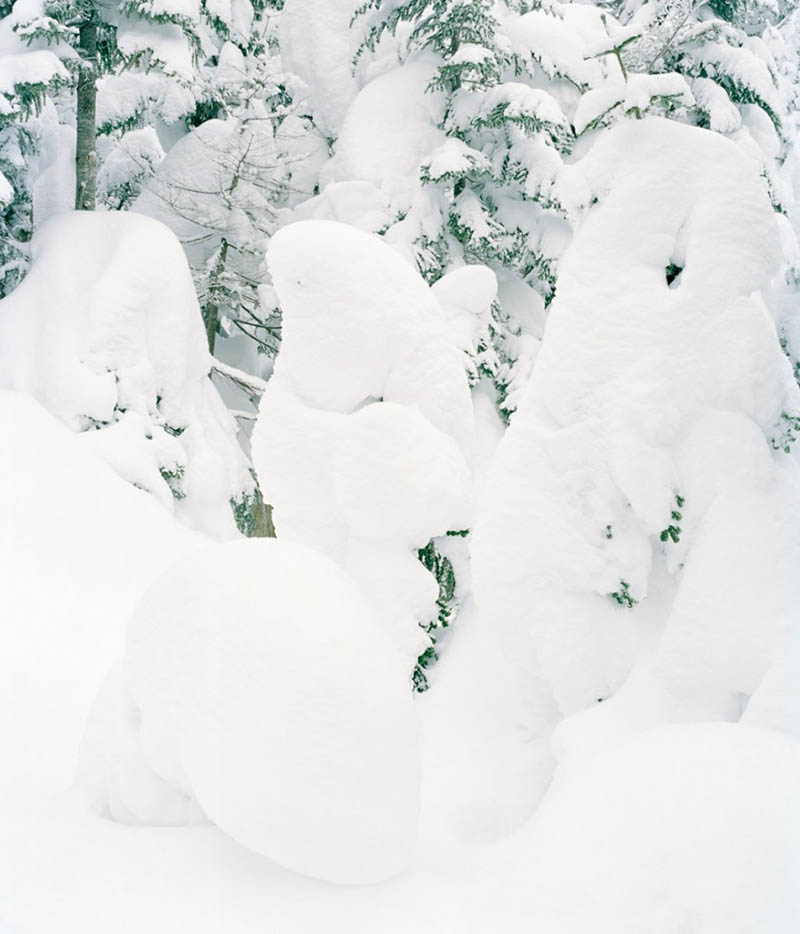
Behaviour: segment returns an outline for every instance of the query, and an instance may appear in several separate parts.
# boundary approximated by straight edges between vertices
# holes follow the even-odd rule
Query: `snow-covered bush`
[[[471,517],[469,460],[472,446],[472,411],[463,355],[432,292],[414,269],[379,239],[342,224],[314,220],[284,227],[271,241],[268,262],[283,313],[283,341],[274,374],[263,397],[253,440],[254,461],[266,498],[274,505],[278,536],[320,549],[343,565],[373,599],[377,612],[409,659],[409,667],[432,643],[418,625],[428,626],[439,620],[441,591],[431,571],[438,560],[429,553],[420,561],[416,551],[427,548],[432,538],[468,529]]]
[[[191,524],[214,534],[229,535],[235,532],[231,503],[253,495],[254,484],[237,441],[237,427],[208,378],[210,363],[197,301],[180,244],[163,225],[133,214],[97,214],[80,212],[58,215],[45,225],[34,240],[32,269],[20,286],[0,304],[0,380],[3,386],[29,391],[119,472],[125,479],[153,494],[166,507]]]
[[[539,755],[547,756],[547,733],[558,718],[606,700],[592,712],[595,736],[616,702],[608,700],[631,669],[643,645],[657,641],[655,668],[632,693],[625,714],[642,723],[685,718],[737,719],[742,700],[756,688],[785,639],[790,623],[785,610],[796,601],[797,524],[778,517],[799,515],[798,479],[789,448],[800,395],[760,294],[780,267],[776,223],[755,161],[718,135],[652,117],[608,131],[572,171],[573,197],[590,208],[562,262],[558,290],[531,381],[492,466],[475,527],[473,569],[479,609],[526,672],[529,693],[549,692],[554,704],[531,703],[527,726],[542,742]]]

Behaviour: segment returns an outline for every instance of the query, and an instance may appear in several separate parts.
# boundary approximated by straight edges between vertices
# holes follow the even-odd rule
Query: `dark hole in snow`
[[[665,276],[667,284],[670,288],[675,288],[679,283],[679,278],[684,268],[673,263],[669,263],[665,268]]]

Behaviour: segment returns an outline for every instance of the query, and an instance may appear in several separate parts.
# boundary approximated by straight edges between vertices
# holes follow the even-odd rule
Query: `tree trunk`
[[[257,485],[254,494],[252,507],[253,523],[253,528],[252,537],[261,537],[276,538],[276,531],[273,523],[272,512],[272,506],[264,502],[260,489]]]
[[[219,303],[214,299],[206,304],[204,310],[205,327],[209,351],[213,357],[219,320]],[[224,272],[228,249],[228,241],[223,237],[219,254],[215,264],[209,290],[214,290],[215,284]]]
[[[97,22],[93,18],[80,25],[78,51],[82,61],[79,74],[77,90],[76,178],[76,195],[75,206],[76,210],[95,210],[96,204],[96,100],[97,60]]]

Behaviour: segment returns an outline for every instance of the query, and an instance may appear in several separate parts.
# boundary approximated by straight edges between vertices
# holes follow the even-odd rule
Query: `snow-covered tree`
[[[298,112],[291,76],[284,75],[276,44],[277,18],[275,9],[253,9],[245,25],[235,20],[216,24],[223,41],[199,68],[196,90],[199,99],[189,134],[178,140],[148,182],[133,208],[162,220],[178,234],[189,258],[206,324],[209,347],[214,352],[218,336],[243,335],[253,347],[239,354],[239,362],[256,371],[269,363],[256,360],[255,352],[273,358],[279,345],[280,325],[274,297],[269,289],[263,259],[269,235],[276,229],[279,209],[311,193],[316,169],[328,147],[309,119]]]
[[[239,530],[253,534],[259,521],[260,498],[246,458],[239,445],[236,424],[209,378],[211,365],[192,281],[178,240],[162,225],[133,213],[69,212],[50,219],[35,236],[33,267],[20,285],[0,305],[0,370],[3,387],[30,392],[125,479],[153,496],[186,523],[218,537],[231,537]]]
[[[46,49],[31,49],[14,33],[12,16],[8,14],[0,22],[0,298],[11,291],[21,279],[27,266],[29,243],[32,231],[33,191],[34,176],[32,162],[38,147],[41,125],[37,119],[47,100],[48,94],[54,94],[69,81],[69,74],[56,55]]]
[[[450,624],[457,602],[463,597],[464,537],[470,514],[472,411],[462,356],[435,296],[415,270],[381,240],[343,224],[313,221],[286,226],[270,241],[269,264],[284,313],[284,340],[261,404],[253,440],[254,462],[266,497],[274,504],[277,536],[319,548],[347,569],[369,596],[377,618],[406,657],[409,675],[418,691],[427,687],[425,669],[435,657],[436,638]]]
[[[426,91],[438,99],[439,125],[445,137],[424,159],[419,170],[424,193],[401,224],[411,232],[418,266],[428,280],[433,282],[451,267],[463,263],[486,263],[505,281],[518,281],[533,287],[547,304],[554,293],[557,260],[568,227],[555,187],[563,157],[570,153],[574,135],[560,96],[553,96],[553,85],[569,79],[557,66],[545,74],[508,29],[520,20],[518,5],[493,4],[483,0],[441,0],[435,3],[411,2],[396,4],[373,0],[360,8],[357,15],[366,19],[368,29],[358,57],[374,52],[393,35],[403,60],[433,59],[435,66]],[[493,377],[502,401],[516,382],[514,372],[519,356],[518,339],[526,328],[510,301],[503,302],[502,297],[492,312],[488,338],[474,352],[480,371]],[[541,15],[556,22],[550,12]]]
[[[99,77],[132,67],[145,72],[159,73],[164,80],[187,86],[191,85],[194,61],[200,49],[199,20],[199,5],[179,3],[155,4],[142,0],[124,0],[121,4],[97,0],[31,0],[15,7],[13,29],[28,42],[51,47],[63,60],[71,73],[76,92],[76,208],[93,210],[96,203],[97,152],[97,86]]]
[[[766,303],[781,260],[777,221],[750,153],[717,134],[656,117],[621,122],[605,131],[576,167],[594,200],[565,255],[544,344],[522,402],[493,463],[474,531],[473,564],[477,603],[517,650],[522,668],[518,716],[528,719],[514,769],[550,761],[550,732],[562,716],[597,706],[592,722],[613,732],[685,718],[737,719],[741,701],[776,659],[790,624],[782,608],[793,601],[797,532],[778,516],[794,515],[799,503],[792,447],[800,397]],[[632,669],[643,633],[657,624],[657,662]],[[630,688],[613,697],[630,672]]]

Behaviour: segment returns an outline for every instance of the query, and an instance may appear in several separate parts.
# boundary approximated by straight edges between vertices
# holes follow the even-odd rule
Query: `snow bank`
[[[0,391],[0,429],[5,453],[0,462],[0,618],[0,743],[3,749],[2,785],[12,787],[18,778],[27,789],[49,779],[64,789],[72,782],[80,740],[92,701],[110,666],[122,651],[124,626],[139,596],[167,563],[199,546],[200,538],[185,531],[150,496],[123,481],[27,393]]]
[[[766,286],[778,265],[776,225],[754,161],[716,134],[653,118],[609,130],[573,170],[570,182],[587,203],[597,198],[561,263],[558,289],[534,373],[490,471],[474,530],[473,567],[478,608],[508,646],[513,665],[526,669],[530,693],[547,688],[563,715],[594,705],[616,691],[641,651],[655,639],[671,603],[672,608],[658,652],[658,686],[644,678],[660,699],[647,701],[636,691],[625,708],[637,724],[695,718],[730,719],[741,713],[740,696],[754,691],[787,634],[787,608],[797,604],[797,523],[779,517],[800,515],[797,477],[787,458],[770,450],[792,444],[787,434],[798,411],[798,392],[769,315],[756,291]],[[600,724],[612,716],[614,701],[597,706],[573,747],[591,739],[602,745]],[[528,727],[543,742],[538,755],[549,755],[545,738],[554,721],[531,699]]]
[[[436,615],[437,584],[414,554],[433,537],[469,527],[471,478],[467,464],[472,442],[472,410],[463,355],[431,291],[417,273],[381,240],[342,224],[310,220],[285,227],[271,240],[268,261],[283,312],[283,341],[273,377],[262,400],[253,440],[254,461],[266,496],[273,505],[279,536],[321,549],[343,565],[358,579],[411,659],[421,652],[427,640],[416,623]]]
[[[146,760],[155,773],[186,794],[194,796],[210,819],[236,840],[293,870],[335,882],[374,882],[399,872],[409,861],[415,843],[419,776],[416,728],[406,662],[381,633],[355,583],[329,559],[300,545],[272,540],[252,540],[210,547],[164,574],[141,601],[129,626],[125,662],[129,691],[141,717],[140,743]]]
[[[34,240],[32,269],[21,285],[0,304],[0,386],[28,390],[73,431],[82,432],[82,442],[100,453],[123,478],[148,491],[176,515],[214,534],[232,535],[235,529],[229,501],[253,486],[236,439],[237,428],[208,378],[210,359],[191,278],[179,242],[164,226],[135,214],[80,213],[60,214],[44,225]]]
[[[772,934],[791,934],[800,924],[800,893],[796,884],[800,867],[800,810],[796,804],[796,788],[800,773],[800,744],[775,732],[728,724],[696,724],[650,731],[558,785],[549,794],[526,837],[531,846],[523,873],[511,871],[505,898],[528,884],[531,902],[530,928],[561,934],[590,930],[599,934],[639,934],[647,930],[670,934],[689,931],[745,934],[761,929]]]
[[[359,0],[328,0],[324,5],[311,0],[287,0],[280,22],[280,44],[283,63],[287,70],[300,78],[306,84],[308,99],[317,125],[327,136],[334,137],[338,134],[348,107],[358,92],[358,86],[353,75],[353,61],[360,39],[359,30],[351,28],[351,18],[360,5]]]

